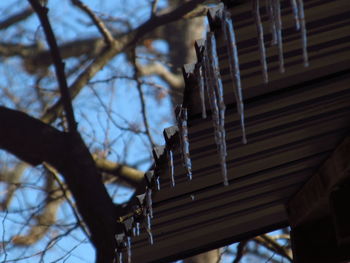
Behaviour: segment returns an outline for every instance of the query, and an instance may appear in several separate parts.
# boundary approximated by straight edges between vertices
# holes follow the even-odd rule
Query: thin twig
[[[131,132],[137,134],[146,134],[146,132],[133,128],[132,127],[132,123],[130,122],[126,119],[119,115],[117,116],[119,117],[130,126],[128,127],[124,127],[118,124],[114,118],[113,117],[111,113],[116,114],[115,112],[109,110],[108,106],[106,106],[102,99],[94,88],[90,85],[88,85],[88,86],[96,97],[103,109],[107,115],[108,118],[112,123],[115,127],[121,130]]]
[[[158,1],[159,0],[153,0],[152,3],[151,7],[152,5],[151,12],[151,17],[155,16],[157,11]]]
[[[78,224],[76,225],[70,229],[69,228],[66,232],[59,235],[50,240],[47,244],[41,255],[39,263],[44,263],[44,259],[45,255],[49,249],[53,247],[60,239],[67,236],[74,230],[78,227],[80,226]]]
[[[57,80],[58,80],[61,97],[67,120],[68,124],[68,128],[70,132],[76,132],[77,128],[77,124],[75,120],[73,108],[65,74],[64,64],[62,60],[55,36],[53,32],[52,28],[47,15],[49,11],[47,7],[43,6],[36,0],[28,0],[36,13],[40,21],[46,36],[47,42],[50,48],[50,51],[55,68]]]
[[[97,16],[95,14],[89,7],[79,0],[71,0],[72,4],[76,6],[87,14],[96,26],[104,38],[106,44],[108,45],[112,45],[114,38],[113,36],[101,19]]]
[[[0,252],[4,254],[4,263],[7,259],[7,255],[8,256],[6,249],[6,245],[7,245],[5,241],[5,222],[8,214],[8,210],[5,210],[5,216],[3,217],[2,224],[3,229],[2,233],[2,237],[1,246],[3,247],[0,247]],[[2,250],[4,251],[1,251]]]
[[[139,79],[139,71],[136,60],[136,47],[133,51],[133,55],[134,73],[134,78],[137,84],[136,86],[139,94],[141,106],[141,110],[147,136],[152,147],[152,149],[155,145],[153,138],[151,134],[149,124],[147,119],[146,110],[145,99],[144,94],[142,90],[142,83]]]
[[[29,7],[15,14],[8,17],[2,21],[0,21],[0,30],[6,29],[13,25],[26,19],[32,14],[33,14],[33,9]]]
[[[228,247],[225,247],[222,251],[219,249],[217,249],[218,255],[218,259],[217,257],[216,263],[220,263],[223,256],[228,250]]]
[[[244,252],[246,245],[247,244],[249,240],[246,240],[242,241],[238,244],[237,249],[236,256],[233,262],[234,263],[239,263],[243,256],[244,256]]]
[[[67,194],[66,188],[65,188],[63,183],[58,176],[58,173],[53,167],[46,163],[44,163],[44,166],[51,175],[53,176],[55,180],[58,184],[67,202],[70,206],[79,226],[81,226],[82,230],[89,239],[91,239],[90,235],[85,225],[81,220],[76,210],[76,208],[75,206]]]
[[[253,239],[254,241],[263,246],[271,251],[275,254],[277,254],[287,259],[291,262],[293,262],[293,260],[284,246],[280,244],[270,236],[264,234],[259,236],[258,236]]]

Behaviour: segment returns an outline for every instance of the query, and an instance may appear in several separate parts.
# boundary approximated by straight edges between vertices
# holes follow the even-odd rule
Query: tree
[[[96,249],[96,262],[113,262],[115,246],[115,234],[123,228],[116,220],[126,212],[130,204],[116,205],[113,195],[121,185],[137,193],[144,191],[143,173],[139,170],[148,166],[150,161],[149,149],[159,142],[159,123],[172,121],[170,113],[173,105],[181,102],[183,84],[180,69],[182,65],[195,60],[193,45],[194,40],[201,38],[204,29],[203,18],[211,1],[197,0],[163,2],[159,1],[128,2],[120,1],[119,5],[101,4],[99,12],[79,0],[72,0],[66,7],[67,16],[62,18],[63,7],[56,10],[57,3],[34,0],[29,0],[30,5],[19,2],[2,6],[3,12],[0,28],[4,36],[0,44],[2,105],[0,109],[0,148],[11,154],[1,153],[2,158],[0,179],[4,184],[4,198],[0,201],[3,212],[3,248],[6,260],[11,250],[41,244],[35,255],[43,261],[48,249],[62,238],[69,235],[79,227]],[[11,212],[25,218],[19,223],[28,225],[19,227],[5,237],[5,223]],[[40,198],[40,205],[30,200],[25,204],[19,204],[16,196],[27,193],[28,189]],[[132,105],[123,105],[116,94],[123,94],[125,100],[131,91],[122,93],[120,89],[134,89]],[[59,210],[70,206],[75,221],[59,219]],[[163,104],[163,113],[152,114],[156,109],[150,105]],[[128,152],[141,151],[141,158],[129,157]],[[30,254],[24,254],[15,260],[30,258]],[[131,142],[137,140],[137,149],[132,149]]]

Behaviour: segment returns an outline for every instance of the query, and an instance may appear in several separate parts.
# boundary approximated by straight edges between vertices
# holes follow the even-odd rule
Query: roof
[[[268,22],[262,7],[261,11],[265,33],[269,79],[267,84],[263,83],[255,27],[251,13],[250,1],[245,1],[241,4],[233,6],[230,10],[234,23],[238,49],[245,108],[245,120],[248,144],[242,144],[240,122],[236,109],[233,82],[230,76],[226,48],[221,29],[213,19],[209,19],[211,28],[215,33],[221,76],[224,86],[224,100],[227,108],[225,121],[227,150],[227,164],[229,185],[224,187],[210,112],[207,119],[201,119],[201,104],[194,66],[185,67],[186,88],[184,102],[189,111],[188,129],[189,133],[190,156],[192,161],[193,180],[189,181],[181,159],[178,133],[166,137],[168,147],[174,149],[174,162],[176,186],[171,188],[167,153],[160,148],[155,151],[156,172],[160,177],[161,190],[153,193],[153,212],[152,229],[154,244],[150,245],[146,234],[133,238],[132,253],[133,262],[166,262],[182,258],[235,242],[289,225],[285,204],[315,172],[349,131],[350,125],[350,23],[350,5],[348,0],[304,0],[308,37],[308,50],[310,66],[305,68],[303,64],[300,32],[296,31],[289,1],[281,0],[283,23],[283,44],[286,73],[278,73],[278,48],[267,45],[271,38],[268,28]]]

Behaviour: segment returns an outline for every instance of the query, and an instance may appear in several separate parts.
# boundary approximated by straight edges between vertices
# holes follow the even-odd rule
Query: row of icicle
[[[195,67],[195,73],[201,102],[202,116],[203,119],[207,118],[206,101],[206,93],[209,103],[214,130],[214,136],[220,158],[220,162],[224,185],[229,185],[227,174],[226,159],[227,155],[225,123],[225,114],[224,91],[220,73],[215,36],[213,32],[207,32],[205,43],[201,48],[201,55]],[[151,229],[151,219],[153,218],[152,197],[152,189],[160,190],[159,175],[152,170],[144,174],[147,184],[146,193],[137,196],[137,204],[129,215],[119,219],[120,223],[124,223],[124,232],[120,233],[116,235],[117,246],[116,257],[118,263],[122,263],[124,257],[123,251],[126,251],[127,262],[131,263],[131,236],[140,236],[140,228],[143,227],[147,232],[150,244],[153,244],[153,237]],[[222,7],[216,10],[215,18],[220,23],[226,46],[231,78],[234,84],[234,92],[237,109],[240,119],[240,123],[242,135],[242,143],[247,144],[245,128],[243,96],[242,91],[237,46],[233,24],[230,13]],[[179,104],[175,112],[177,123],[177,132],[179,141],[182,163],[187,175],[188,179],[192,181],[192,166],[190,156],[187,121],[188,115],[187,108]],[[269,18],[272,40],[271,45],[278,45],[279,67],[281,73],[285,72],[284,65],[282,38],[282,25],[280,5],[280,0],[266,0],[266,12]],[[268,73],[264,40],[264,35],[260,12],[259,0],[252,0],[252,8],[258,36],[258,43],[264,83],[268,81]],[[308,66],[307,43],[305,22],[303,0],[290,0],[295,21],[296,29],[301,32],[304,67]],[[171,187],[175,186],[173,151],[175,147],[169,146],[164,148],[168,162],[168,169],[171,180]]]
[[[126,255],[127,261],[129,263],[131,262],[131,238],[134,237],[139,236],[141,228],[143,228],[146,230],[150,244],[153,244],[153,237],[151,227],[151,219],[153,218],[152,195],[152,189],[157,188],[155,189],[160,190],[159,177],[154,174],[154,171],[150,171],[145,173],[145,179],[147,183],[146,192],[143,194],[136,196],[137,201],[137,205],[133,206],[133,211],[129,214],[123,217],[119,218],[119,223],[122,223],[124,227],[124,231],[116,235],[117,248],[116,253],[116,259],[117,263],[123,263],[124,255],[124,251],[126,251]]]
[[[281,73],[285,73],[284,62],[283,50],[282,33],[282,24],[281,13],[280,0],[266,0],[265,9],[268,16],[269,17],[270,29],[272,37],[271,45],[278,45],[279,70]],[[301,32],[302,45],[303,63],[306,68],[309,64],[308,60],[307,47],[307,37],[305,20],[303,0],[290,0],[290,3],[295,22],[296,30]],[[258,41],[259,51],[263,77],[264,82],[267,83],[268,81],[268,70],[266,58],[266,52],[264,40],[264,35],[263,28],[261,20],[259,0],[252,0],[252,9],[258,36]]]

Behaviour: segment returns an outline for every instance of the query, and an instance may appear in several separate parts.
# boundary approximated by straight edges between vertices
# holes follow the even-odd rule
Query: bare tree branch
[[[126,35],[133,34],[133,32],[142,30],[142,36],[151,34],[150,38],[162,38],[166,39],[168,35],[169,29],[165,27],[170,23],[181,18],[191,18],[195,17],[200,13],[205,15],[206,7],[202,5],[198,5],[193,11],[197,10],[195,14],[190,14],[193,12],[188,10],[188,3],[183,10],[182,5],[173,11],[165,12],[166,9],[162,11],[162,15],[155,16],[156,20],[151,19],[138,28],[127,33],[118,33],[113,35],[116,41],[120,41],[122,42]],[[53,62],[48,55],[49,50],[42,50],[38,47],[34,45],[23,45],[12,43],[0,43],[0,56],[9,57],[18,55],[25,59],[24,64],[25,67],[28,72],[33,74],[38,70],[49,66]],[[100,53],[104,45],[104,41],[98,38],[90,38],[84,39],[76,40],[60,45],[61,55],[63,59],[71,57],[78,57],[82,55],[89,55],[93,57]],[[193,1],[189,1],[189,5],[193,7]],[[163,30],[154,30],[160,26],[165,26],[160,28]],[[170,16],[171,20],[166,21]],[[150,26],[150,30],[146,28]],[[195,1],[198,2],[205,2],[203,1]]]
[[[6,57],[19,56],[23,58],[26,58],[31,56],[31,55],[39,53],[41,51],[37,45],[26,45],[22,44],[8,43],[0,42],[0,56],[2,57]],[[29,65],[32,62],[28,62]]]
[[[134,49],[132,53],[134,69],[134,78],[137,84],[136,86],[139,94],[141,106],[141,112],[145,128],[146,132],[148,138],[152,148],[155,146],[155,143],[152,136],[147,118],[146,107],[145,103],[145,99],[144,94],[142,90],[142,83],[139,79],[139,71],[136,60],[136,50]]]
[[[99,159],[97,155],[93,155],[96,163],[97,168],[102,172],[110,174],[116,176],[121,179],[125,181],[132,186],[136,188],[137,187],[144,181],[144,173],[138,170],[128,166],[115,163],[105,159],[100,158]]]
[[[2,202],[0,206],[0,209],[4,211],[8,208],[11,202],[15,192],[20,186],[20,180],[24,171],[27,167],[28,165],[22,162],[20,162],[10,171],[2,171],[0,177],[1,181],[6,182],[7,184],[6,196]]]
[[[277,254],[282,256],[289,260],[291,262],[293,262],[293,260],[288,250],[289,249],[287,249],[281,245],[275,240],[270,236],[266,234],[265,234],[258,236],[253,239],[254,241],[272,251]]]
[[[158,3],[160,1],[156,0],[154,0],[152,1],[151,10],[151,17],[155,15],[156,15]]]
[[[249,240],[244,240],[239,243],[237,247],[237,251],[236,256],[233,262],[234,263],[239,263],[243,256],[244,256],[245,252],[245,248]]]
[[[70,87],[69,91],[72,99],[74,99],[93,76],[102,69],[104,65],[105,65],[114,57],[115,53],[115,49],[111,48],[102,50],[101,54],[97,55],[96,59],[88,66],[84,72],[80,74]],[[62,113],[63,107],[62,101],[60,98],[56,103],[45,112],[41,118],[42,121],[46,123],[51,123]]]
[[[25,9],[4,19],[3,21],[0,21],[0,30],[6,29],[17,23],[22,21],[26,19],[33,14],[34,10],[30,7],[29,7]]]
[[[34,165],[46,162],[57,169],[63,176],[76,202],[78,209],[90,231],[93,243],[97,250],[97,263],[108,263],[113,261],[115,245],[115,233],[122,230],[122,225],[117,223],[118,214],[124,212],[120,210],[114,205],[103,184],[100,176],[95,166],[94,161],[78,133],[69,134],[61,132],[23,113],[5,108],[0,106],[0,148],[5,150]],[[26,129],[25,133],[21,132]]]
[[[88,231],[84,222],[82,222],[79,215],[78,215],[76,206],[73,203],[68,195],[68,190],[64,183],[59,178],[57,170],[45,163],[44,164],[45,169],[46,167],[47,173],[47,177],[53,177],[57,183],[61,192],[60,194],[62,195],[70,206],[75,217],[77,222],[77,225],[81,227],[87,238],[91,239],[90,233]]]
[[[163,79],[165,81],[174,88],[178,88],[178,89],[182,88],[184,84],[182,75],[179,74],[177,75],[173,73],[162,64],[158,62],[154,62],[156,63],[152,63],[145,65],[143,65],[137,64],[139,70],[141,75],[145,76],[152,75],[156,75]]]
[[[52,176],[45,177],[46,182],[45,191],[47,193],[47,197],[42,213],[35,216],[36,224],[32,226],[29,231],[26,235],[18,236],[13,237],[12,241],[15,245],[20,246],[28,246],[33,244],[42,239],[49,229],[56,221],[56,217],[57,211],[60,205],[64,199],[61,191],[55,186],[55,182]]]
[[[90,65],[75,81],[70,88],[71,99],[74,99],[91,78],[109,62],[113,57],[119,53],[127,50],[135,45],[138,40],[139,40],[147,33],[162,25],[175,21],[189,12],[204,0],[193,0],[187,2],[169,13],[159,16],[155,16],[131,32],[122,36],[114,41],[111,47],[102,51]],[[50,123],[57,118],[57,117],[62,111],[61,99],[43,115],[41,119],[46,123]]]
[[[220,249],[215,249],[213,250],[199,254],[195,256],[187,258],[183,260],[183,263],[202,263],[206,262],[211,263],[215,263],[219,260],[220,256]]]
[[[93,12],[89,7],[79,0],[71,0],[72,3],[86,13],[90,18],[96,26],[102,35],[107,45],[111,45],[114,40],[114,38],[111,33],[101,19],[93,13]]]
[[[70,94],[68,88],[64,67],[64,63],[62,61],[59,48],[58,47],[56,39],[51,26],[47,15],[48,9],[40,4],[38,0],[28,0],[37,14],[45,33],[48,44],[50,48],[50,52],[54,63],[57,79],[58,80],[62,103],[65,110],[67,120],[70,133],[71,132],[77,132],[77,125],[75,120],[73,108]]]
[[[206,16],[209,9],[209,7],[204,5],[199,5],[199,6],[184,16],[185,19],[192,19],[198,17]]]

